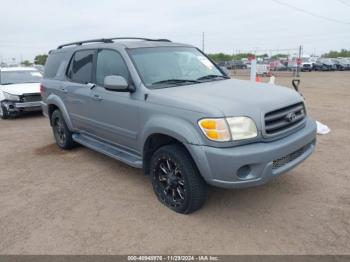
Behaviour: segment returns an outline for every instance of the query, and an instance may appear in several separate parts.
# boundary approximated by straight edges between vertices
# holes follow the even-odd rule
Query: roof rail
[[[86,43],[113,43],[113,40],[135,40],[152,41],[171,42],[170,40],[166,39],[152,39],[148,38],[130,37],[115,37],[113,38],[105,38],[88,40],[73,42],[61,45],[58,46],[57,49],[61,49],[64,47],[70,46],[74,45],[79,46]]]
[[[108,43],[113,43],[113,41],[109,39],[102,38],[100,39],[85,40],[83,41],[73,42],[61,45],[56,48],[59,49],[60,49],[67,46],[76,45],[81,45],[85,43],[95,43],[99,42]]]
[[[113,38],[109,38],[109,40],[136,40],[151,41],[155,41],[168,42],[172,42],[168,39],[152,39],[148,38],[132,37],[117,37]]]

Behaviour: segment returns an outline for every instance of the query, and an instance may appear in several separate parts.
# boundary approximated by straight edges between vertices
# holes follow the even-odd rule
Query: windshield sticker
[[[213,69],[214,66],[213,65],[210,61],[211,60],[209,60],[205,57],[201,56],[197,56],[197,59],[204,65],[209,69],[211,69],[209,70]]]
[[[40,77],[42,76],[41,73],[37,72],[31,72],[32,77],[33,76]]]

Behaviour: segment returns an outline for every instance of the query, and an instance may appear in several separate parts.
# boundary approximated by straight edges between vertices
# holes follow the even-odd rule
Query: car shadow
[[[36,118],[35,119],[44,117],[44,115],[40,111],[38,112],[23,112],[20,114],[16,116],[10,116],[5,120],[8,121],[15,121],[24,120],[32,118]]]
[[[23,118],[21,119],[34,118],[39,118],[44,117],[43,113],[41,112],[27,112],[20,114],[20,115],[13,118],[12,119],[19,119]]]

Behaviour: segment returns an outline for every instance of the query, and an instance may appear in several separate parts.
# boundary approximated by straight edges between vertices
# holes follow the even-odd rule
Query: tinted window
[[[93,61],[94,51],[92,50],[86,50],[82,51],[79,51],[75,53],[70,63],[69,69],[67,73],[67,75],[72,81],[82,83],[87,83],[91,82],[91,78],[93,65]]]
[[[127,67],[123,59],[119,53],[115,51],[109,50],[100,50],[98,53],[97,57],[96,78],[96,83],[100,85],[103,85],[105,76],[114,75],[118,75],[123,76],[127,81],[129,78],[129,76]]]
[[[60,76],[60,71],[62,74],[64,66],[67,64],[67,57],[66,53],[60,52],[62,53],[56,53],[50,54],[46,62],[45,67],[44,77],[47,78],[55,78],[59,76]]]

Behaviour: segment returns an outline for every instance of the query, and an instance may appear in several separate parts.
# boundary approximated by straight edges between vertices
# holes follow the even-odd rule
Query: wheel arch
[[[56,109],[60,110],[61,113],[69,129],[69,130],[73,130],[72,122],[71,121],[67,110],[61,98],[60,98],[56,95],[50,95],[47,99],[46,103],[48,107],[48,114],[50,121],[50,125],[51,123],[51,118],[52,114]]]
[[[178,138],[175,137],[171,135],[162,133],[152,133],[146,139],[144,144],[142,153],[143,157],[143,167],[145,175],[149,175],[150,171],[150,164],[152,156],[158,149],[166,145],[176,144],[182,147],[188,154],[191,158],[194,164],[196,165],[196,164],[192,156],[185,143]]]

